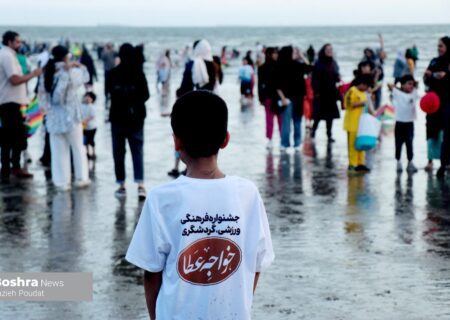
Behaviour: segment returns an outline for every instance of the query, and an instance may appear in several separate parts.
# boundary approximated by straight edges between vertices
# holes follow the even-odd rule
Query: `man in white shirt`
[[[21,40],[19,34],[13,31],[8,31],[3,34],[2,41],[3,46],[0,50],[0,124],[1,164],[1,179],[5,182],[9,181],[12,163],[12,173],[19,178],[31,178],[32,175],[20,167],[20,155],[26,144],[26,132],[22,115],[19,106],[30,103],[27,94],[26,83],[31,79],[42,74],[42,69],[39,68],[24,76],[17,58],[17,52],[21,45]]]

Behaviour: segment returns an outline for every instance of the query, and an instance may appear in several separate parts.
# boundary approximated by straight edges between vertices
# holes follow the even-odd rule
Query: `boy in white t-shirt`
[[[255,185],[248,180],[223,174],[217,165],[218,151],[226,147],[230,138],[227,128],[228,110],[225,102],[215,94],[205,91],[194,91],[179,98],[173,107],[171,122],[176,151],[180,152],[182,161],[187,165],[187,174],[169,183],[153,189],[149,193],[126,256],[128,261],[145,270],[144,285],[147,305],[151,319],[215,320],[250,319],[252,300],[260,272],[272,263],[274,256],[268,222],[263,202]]]
[[[401,172],[403,168],[401,162],[401,152],[403,144],[406,145],[408,164],[406,169],[408,173],[415,173],[418,171],[412,162],[413,158],[414,121],[416,120],[416,106],[418,101],[417,84],[412,75],[404,75],[400,80],[401,87],[399,88],[392,84],[388,85],[390,90],[392,91],[392,102],[395,109],[395,116],[396,120],[395,129],[395,143],[396,149],[395,154],[397,162],[397,172]]]

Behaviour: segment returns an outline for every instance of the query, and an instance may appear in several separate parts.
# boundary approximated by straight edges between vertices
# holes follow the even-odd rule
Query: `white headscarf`
[[[208,41],[203,39],[198,43],[194,49],[194,53],[193,62],[194,60],[192,71],[192,78],[194,85],[203,86],[209,82],[209,77],[206,66],[205,61],[213,61],[212,52],[211,46]]]

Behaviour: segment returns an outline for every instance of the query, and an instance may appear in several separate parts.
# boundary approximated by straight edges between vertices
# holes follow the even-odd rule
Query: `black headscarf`
[[[274,63],[276,62],[272,59],[272,55],[277,52],[277,48],[273,47],[267,47],[265,51],[265,63]]]
[[[67,48],[61,45],[58,45],[53,48],[51,53],[52,57],[47,64],[45,68],[44,79],[44,86],[46,91],[50,93],[52,91],[54,79],[54,75],[56,71],[55,63],[59,62],[63,61],[65,57],[69,52]]]
[[[330,64],[333,63],[334,60],[333,57],[328,57],[325,53],[326,48],[332,44],[328,43],[324,45],[323,46],[320,50],[318,54],[318,58],[319,62],[326,64]]]
[[[442,41],[446,47],[446,53],[442,56],[438,58],[441,59],[442,59],[444,63],[450,64],[450,37],[446,36],[440,39],[440,41]]]
[[[292,63],[293,59],[293,47],[291,46],[285,46],[281,48],[279,52],[279,60],[278,60],[281,65],[287,65]]]
[[[120,73],[127,79],[132,81],[135,79],[139,78],[141,73],[143,73],[143,69],[144,57],[142,49],[138,47],[135,47],[129,43],[125,43],[120,46],[119,53],[120,63],[118,67],[120,69]]]
[[[124,66],[131,66],[136,63],[136,61],[135,48],[129,43],[125,43],[123,44],[122,44],[119,50],[120,65]]]

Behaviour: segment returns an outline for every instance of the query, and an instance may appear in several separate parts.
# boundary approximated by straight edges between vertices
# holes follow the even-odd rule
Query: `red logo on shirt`
[[[183,280],[192,284],[199,285],[213,285],[224,281],[232,275],[239,268],[241,261],[241,250],[237,244],[229,239],[217,237],[208,237],[196,241],[181,252],[178,258],[178,273]]]

